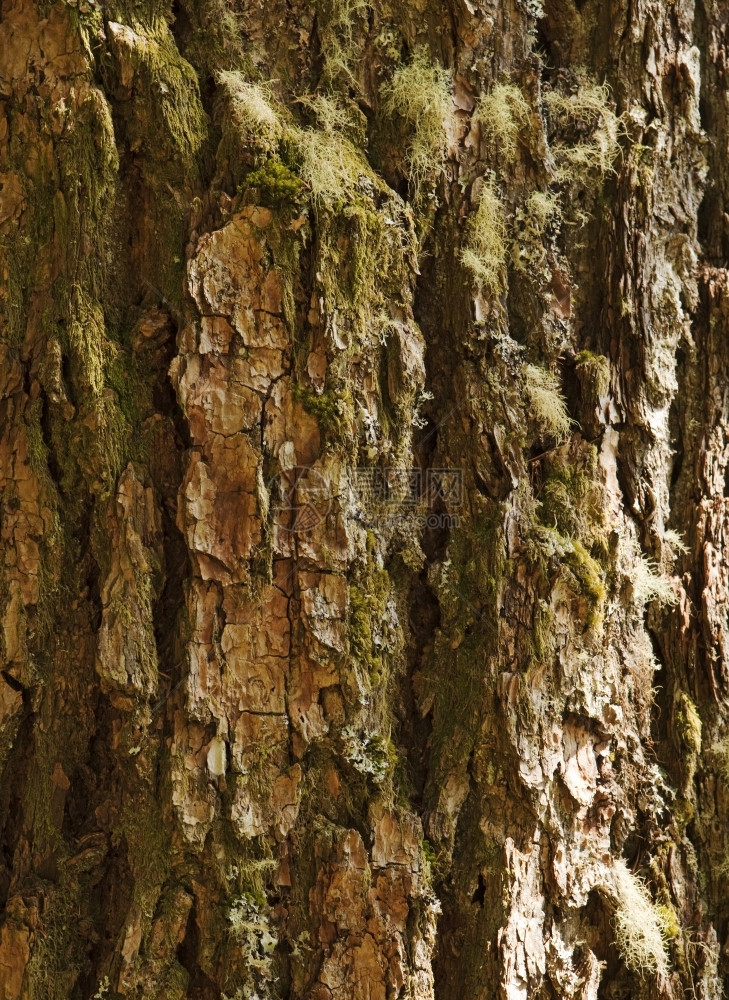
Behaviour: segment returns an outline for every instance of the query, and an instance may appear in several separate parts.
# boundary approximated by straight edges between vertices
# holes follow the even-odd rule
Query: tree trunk
[[[729,221],[727,9],[715,0],[411,0],[0,0],[0,511],[2,542],[0,581],[0,1000],[121,998],[330,1000],[721,997],[729,974],[729,569]]]

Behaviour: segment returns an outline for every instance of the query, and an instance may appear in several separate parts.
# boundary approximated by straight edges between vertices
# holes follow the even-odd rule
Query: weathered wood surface
[[[727,8],[716,2],[373,0],[0,1],[0,904],[0,1000],[129,998],[368,1000],[720,998],[729,975],[728,474],[729,370]]]

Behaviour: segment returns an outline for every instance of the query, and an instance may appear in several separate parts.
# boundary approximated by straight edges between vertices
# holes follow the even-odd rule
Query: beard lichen
[[[478,199],[478,206],[468,225],[466,242],[459,255],[462,264],[468,269],[479,284],[494,294],[498,294],[504,290],[506,282],[505,265],[507,254],[507,236],[503,205],[497,194],[492,180],[488,179],[483,184]]]
[[[567,95],[555,90],[546,91],[543,98],[553,137],[551,147],[556,163],[556,177],[559,183],[589,187],[601,183],[607,174],[614,172],[614,163],[620,151],[620,138],[625,126],[610,105],[610,91],[608,87],[589,81],[584,73],[577,73],[574,91]]]
[[[284,129],[284,123],[279,111],[275,108],[270,86],[251,82],[240,71],[221,71],[216,76],[216,82],[222,89],[228,103],[233,126],[242,133],[246,140],[268,150],[274,149],[282,137]]]
[[[557,375],[545,368],[535,365],[529,364],[524,366],[523,374],[525,394],[531,407],[533,419],[543,434],[560,442],[568,438],[573,426],[573,422],[569,415]]]
[[[629,870],[624,860],[616,859],[601,888],[614,909],[614,928],[616,945],[628,968],[640,974],[667,976],[669,967],[666,951],[666,930],[660,910],[654,905],[644,881]]]
[[[528,138],[528,127],[531,110],[521,91],[513,84],[499,83],[494,86],[489,94],[482,96],[477,103],[473,118],[481,124],[482,133],[495,154],[507,162],[513,161],[516,156],[520,138]]]
[[[455,110],[451,94],[452,78],[450,71],[432,62],[425,48],[418,48],[409,63],[396,69],[391,79],[382,89],[383,107],[385,114],[402,118],[411,132],[406,149],[406,156],[414,202],[418,203],[425,187],[438,173],[445,159],[448,146],[448,133],[456,127]]]

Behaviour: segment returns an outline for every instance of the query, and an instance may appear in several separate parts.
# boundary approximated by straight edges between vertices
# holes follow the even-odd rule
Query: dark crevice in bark
[[[481,872],[478,873],[478,885],[471,898],[471,903],[482,908],[484,907],[486,894],[486,883]]]
[[[189,1000],[220,1000],[222,994],[218,986],[204,973],[199,964],[199,956],[201,941],[198,923],[197,908],[193,905],[189,914],[184,937],[177,949],[177,956],[180,963],[190,976],[187,994]]]
[[[24,832],[24,793],[32,763],[34,740],[33,730],[38,718],[31,708],[31,691],[25,691],[23,698],[23,716],[20,722],[13,749],[6,764],[2,784],[2,796],[0,800],[0,852],[3,862],[0,872],[0,906],[4,906],[7,900],[11,882],[19,878],[15,863],[16,851],[22,840]]]
[[[398,744],[406,755],[408,776],[411,792],[411,803],[418,813],[422,811],[423,797],[429,766],[429,741],[432,729],[432,716],[430,711],[423,716],[419,708],[415,687],[416,678],[422,679],[420,672],[427,660],[435,631],[440,623],[440,606],[429,585],[424,571],[412,583],[409,596],[409,620],[410,642],[408,648],[408,670],[401,683],[400,690],[401,709],[399,721]]]

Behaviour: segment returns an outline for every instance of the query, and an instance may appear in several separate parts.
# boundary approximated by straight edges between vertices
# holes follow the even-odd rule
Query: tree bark
[[[268,0],[0,0],[0,769],[0,1000],[123,998],[368,1000],[720,998],[729,976],[729,623],[729,359],[727,9],[713,0],[440,0]]]

